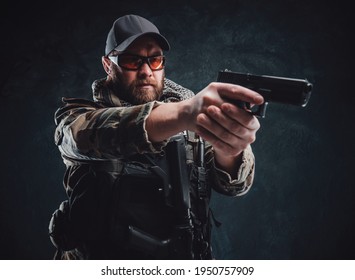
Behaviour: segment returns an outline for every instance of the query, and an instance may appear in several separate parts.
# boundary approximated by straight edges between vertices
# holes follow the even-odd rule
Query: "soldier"
[[[222,83],[212,83],[196,94],[166,78],[164,69],[166,60],[164,52],[170,49],[169,43],[153,23],[137,15],[127,15],[117,19],[108,34],[102,63],[107,77],[93,82],[93,101],[75,98],[63,98],[64,105],[55,113],[56,126],[55,142],[59,149],[67,169],[64,178],[64,186],[68,197],[54,213],[50,223],[50,238],[58,250],[55,258],[64,259],[213,259],[210,237],[211,229],[209,202],[211,189],[229,196],[239,196],[245,194],[251,187],[254,175],[254,157],[250,146],[260,125],[254,116],[233,104],[232,100],[239,100],[256,104],[264,102],[262,96],[246,88],[235,85]]]

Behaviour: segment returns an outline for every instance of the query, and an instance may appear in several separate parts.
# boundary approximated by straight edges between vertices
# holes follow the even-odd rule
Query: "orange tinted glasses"
[[[131,54],[124,53],[116,56],[110,56],[109,58],[115,63],[121,67],[127,70],[137,70],[145,63],[147,63],[152,71],[155,71],[163,69],[165,65],[165,56],[163,55],[158,55],[146,57],[144,56],[135,55]]]

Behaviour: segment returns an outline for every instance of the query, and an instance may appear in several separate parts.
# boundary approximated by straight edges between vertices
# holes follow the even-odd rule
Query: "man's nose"
[[[140,68],[139,67],[138,72],[141,77],[145,77],[150,76],[152,75],[152,71],[150,67],[147,62],[144,62]]]

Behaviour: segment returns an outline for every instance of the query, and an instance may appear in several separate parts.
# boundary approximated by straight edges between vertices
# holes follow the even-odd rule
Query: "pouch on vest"
[[[164,171],[160,174],[156,171],[157,166],[144,165],[138,162],[129,162],[124,165],[123,171],[116,183],[114,187],[112,207],[111,238],[118,247],[122,247],[126,246],[125,242],[132,238],[132,228],[147,235],[147,240],[157,240],[164,240],[170,238],[175,222],[175,218],[174,208],[170,205],[169,198]]]

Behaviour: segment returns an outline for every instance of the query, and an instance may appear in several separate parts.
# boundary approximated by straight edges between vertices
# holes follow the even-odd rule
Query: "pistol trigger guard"
[[[257,117],[261,118],[265,118],[267,106],[268,106],[268,102],[266,102],[258,106],[257,107],[257,111],[252,111],[252,114],[256,116]]]

